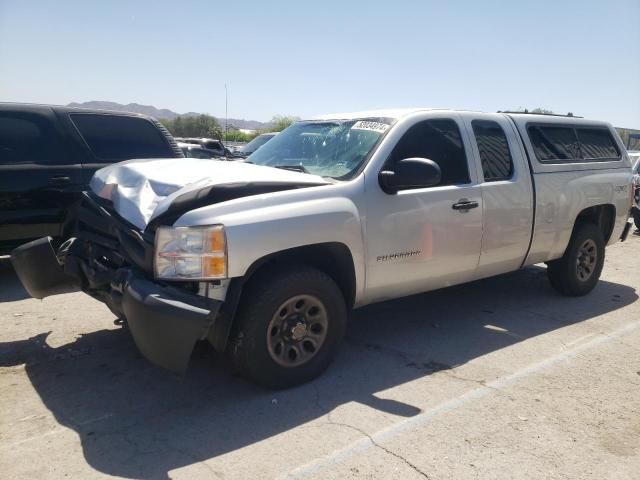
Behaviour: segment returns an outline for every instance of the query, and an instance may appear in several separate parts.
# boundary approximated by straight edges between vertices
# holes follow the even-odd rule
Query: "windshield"
[[[276,167],[293,167],[312,174],[339,179],[347,179],[356,174],[391,123],[391,119],[383,118],[368,119],[305,121],[295,123],[248,157],[247,161],[255,164]]]
[[[253,152],[268,141],[274,137],[273,135],[259,135],[248,143],[240,148],[241,151],[249,153]]]

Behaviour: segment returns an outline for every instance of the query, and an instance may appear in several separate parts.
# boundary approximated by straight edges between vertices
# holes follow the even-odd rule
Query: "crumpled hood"
[[[90,189],[101,198],[111,201],[114,208],[119,215],[143,231],[151,220],[168,211],[174,201],[179,198],[198,197],[197,191],[211,192],[218,186],[226,192],[225,199],[236,198],[252,194],[263,193],[271,188],[275,191],[330,183],[321,177],[309,174],[240,162],[188,158],[158,159],[132,160],[110,165],[97,171],[91,180]],[[237,188],[237,196],[229,195],[229,191]],[[194,204],[193,209],[203,205]]]

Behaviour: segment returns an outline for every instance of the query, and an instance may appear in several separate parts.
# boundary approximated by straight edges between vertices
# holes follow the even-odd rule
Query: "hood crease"
[[[172,223],[182,214],[199,207],[246,196],[304,187],[330,184],[327,180],[315,175],[240,162],[187,158],[170,159],[132,160],[107,166],[97,171],[90,182],[90,188],[98,196],[111,202],[113,207],[120,216],[142,230],[155,220],[154,225]]]

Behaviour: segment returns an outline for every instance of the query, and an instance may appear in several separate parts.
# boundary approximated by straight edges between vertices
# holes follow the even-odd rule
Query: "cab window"
[[[505,133],[498,123],[493,121],[479,120],[472,120],[472,127],[478,148],[485,182],[489,182],[507,180],[511,178],[513,174],[513,160],[511,156],[507,139]]]
[[[441,170],[441,181],[438,186],[465,184],[470,183],[468,164],[460,131],[456,122],[451,119],[433,119],[419,122],[411,127],[400,140],[394,149],[389,160],[392,165],[405,158],[416,157],[429,159],[437,163]]]

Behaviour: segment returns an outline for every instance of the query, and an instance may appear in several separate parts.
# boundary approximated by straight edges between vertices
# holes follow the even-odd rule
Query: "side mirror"
[[[400,160],[395,165],[392,170],[382,170],[379,174],[379,184],[384,192],[390,194],[394,194],[401,190],[432,187],[438,185],[441,179],[441,171],[439,165],[430,159],[414,157]]]

